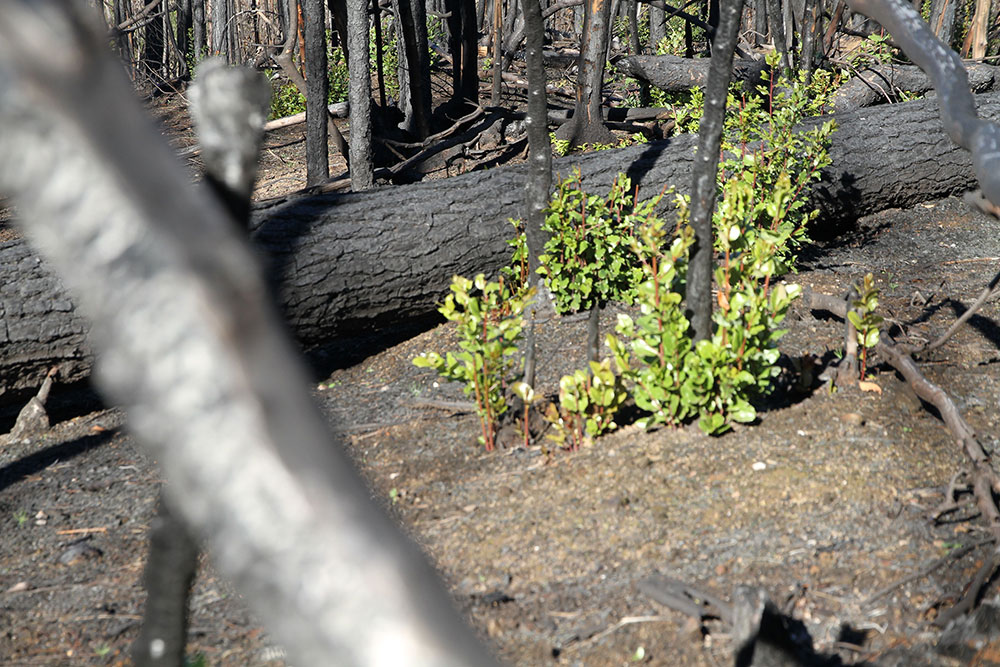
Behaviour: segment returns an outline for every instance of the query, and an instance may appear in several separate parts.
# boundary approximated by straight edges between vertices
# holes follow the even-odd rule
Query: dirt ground
[[[432,406],[465,399],[460,390],[410,363],[420,351],[451,349],[454,333],[443,325],[317,381],[315,397],[329,416],[336,443],[348,448],[373,492],[435,563],[460,609],[502,662],[517,665],[730,665],[732,646],[723,623],[698,623],[657,603],[638,584],[654,575],[671,576],[728,600],[737,585],[762,586],[780,607],[803,623],[820,655],[815,664],[1000,664],[1000,642],[944,642],[929,621],[959,599],[989,547],[979,546],[927,573],[928,566],[988,536],[970,507],[941,524],[928,520],[966,460],[938,418],[886,367],[873,368],[881,394],[815,384],[808,393],[777,396],[754,424],[713,439],[690,427],[645,432],[628,425],[581,451],[545,457],[538,446],[484,452],[476,443],[478,420],[465,410]],[[132,442],[122,413],[92,404],[55,415],[57,422],[45,436],[0,448],[0,663],[7,665],[125,664],[141,618],[146,535],[161,481],[157,468]],[[931,339],[974,299],[1000,263],[1000,224],[953,198],[868,217],[836,239],[808,250],[793,281],[836,295],[872,271],[882,292],[881,311],[909,340]],[[942,350],[920,364],[927,376],[948,391],[989,449],[996,449],[1000,374],[1000,311],[992,302]],[[283,652],[206,560],[194,588],[189,646],[192,665],[284,665]],[[555,393],[559,376],[583,366],[585,321],[554,318],[540,327],[541,391]],[[842,324],[796,304],[781,346],[788,358],[830,360],[842,346]],[[258,197],[295,189],[301,164],[301,130],[288,130],[267,139]],[[601,320],[606,331],[614,320],[614,307]]]

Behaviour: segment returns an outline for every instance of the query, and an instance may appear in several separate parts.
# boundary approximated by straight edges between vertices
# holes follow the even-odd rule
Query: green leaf
[[[864,347],[869,348],[876,346],[879,341],[879,329],[873,328],[866,333],[864,340]]]
[[[729,409],[728,414],[729,418],[736,422],[747,423],[754,421],[756,418],[756,412],[752,405],[742,400],[735,402]]]

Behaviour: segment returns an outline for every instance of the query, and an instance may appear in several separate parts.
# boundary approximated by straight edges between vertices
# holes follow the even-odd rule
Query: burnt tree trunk
[[[306,348],[322,347],[338,337],[359,336],[406,322],[437,322],[436,306],[447,292],[452,275],[494,271],[509,260],[510,217],[528,218],[523,189],[528,165],[465,174],[448,179],[350,194],[332,194],[275,201],[257,208],[251,225],[258,250],[269,260],[272,281],[292,331]],[[903,207],[977,187],[969,155],[953,144],[941,128],[937,100],[924,100],[837,115],[840,130],[833,136],[832,165],[824,170],[823,181],[812,190],[812,201],[822,210],[813,230],[827,237],[858,217],[891,207]],[[92,360],[84,339],[87,328],[53,271],[18,239],[0,244],[0,381],[0,389],[21,390],[39,386],[51,366],[59,365],[59,377],[71,382],[88,376]],[[687,134],[669,140],[553,160],[553,176],[566,178],[575,164],[581,167],[586,188],[606,192],[618,172],[624,170],[648,197],[670,183],[685,193],[690,185],[695,137]],[[981,117],[1000,118],[1000,92],[976,96]]]
[[[192,49],[193,53],[192,60],[196,65],[202,59],[206,44],[205,0],[192,0]]]
[[[767,0],[767,17],[768,25],[774,47],[781,57],[781,66],[783,70],[787,72],[790,66],[788,48],[785,38],[785,28],[783,16],[780,0]]]
[[[722,14],[716,19],[710,71],[705,93],[703,116],[700,123],[698,151],[692,177],[690,222],[696,236],[690,252],[686,289],[687,306],[693,341],[697,342],[711,337],[711,323],[712,301],[711,297],[713,242],[712,216],[718,191],[717,181],[720,149],[733,58],[743,6],[742,0],[730,0]]]
[[[211,49],[213,54],[222,56],[232,64],[234,57],[231,47],[231,41],[228,37],[231,15],[229,9],[229,3],[225,0],[218,0],[211,4],[211,20],[212,24],[211,35]]]
[[[164,49],[165,41],[163,22],[160,16],[156,16],[146,24],[143,31],[144,37],[144,44],[142,56],[143,68],[143,74],[151,77],[152,81],[157,84],[164,80],[166,58]]]
[[[426,25],[426,16],[422,0],[397,0],[396,5],[399,20],[398,43],[401,49],[399,61],[400,70],[400,100],[405,119],[401,127],[419,139],[424,139],[430,134],[431,112],[429,58]]]
[[[557,133],[558,138],[570,141],[570,146],[578,146],[587,143],[613,143],[614,137],[604,124],[601,112],[603,77],[610,31],[610,4],[608,0],[584,0],[585,13],[578,68],[578,79],[576,87],[576,101],[573,121],[561,127]]]
[[[347,35],[353,55],[349,60],[350,140],[350,169],[352,188],[355,192],[372,188],[373,180],[371,86],[369,54],[369,25],[367,9],[368,0],[347,0]]]
[[[338,45],[342,48],[346,62],[349,64],[351,55],[350,30],[348,14],[347,0],[327,0],[327,8],[330,13],[332,25],[334,29],[332,37],[334,46]]]
[[[934,88],[931,79],[916,65],[899,65],[887,64],[867,66],[833,94],[833,107],[836,112],[849,111],[878,104],[897,99],[900,91],[915,93],[924,93]],[[976,92],[995,90],[1000,84],[1000,68],[983,63],[965,63],[971,89]]]
[[[449,47],[452,57],[453,102],[460,110],[465,109],[470,110],[478,104],[479,87],[476,9],[471,3],[461,0],[446,0],[445,4],[448,14]]]
[[[648,10],[649,14],[649,44],[648,42],[649,51],[655,53],[660,41],[665,37],[665,14],[663,9],[653,6],[649,6]]]
[[[524,381],[529,385],[534,386],[537,363],[535,344],[535,333],[536,315],[540,307],[548,307],[548,299],[537,273],[546,240],[543,229],[545,210],[552,191],[552,156],[546,121],[547,101],[545,88],[546,78],[543,56],[544,36],[544,24],[538,0],[521,0],[525,16],[526,52],[525,58],[529,76],[528,106],[526,123],[530,154],[529,158],[530,172],[526,183],[525,196],[528,210],[525,225],[525,232],[529,255],[528,270],[529,284],[538,286],[538,292],[530,304],[528,312],[528,328],[525,341],[525,360]]]
[[[190,53],[189,31],[192,27],[192,0],[182,0],[177,4],[176,31],[176,46],[182,60],[180,64],[182,71],[186,70],[187,66],[185,62]],[[192,74],[187,71],[187,75]]]
[[[305,23],[306,117],[306,139],[307,185],[315,185],[329,179],[328,124],[327,98],[329,86],[328,79],[324,9],[323,0],[303,0],[301,5]]]

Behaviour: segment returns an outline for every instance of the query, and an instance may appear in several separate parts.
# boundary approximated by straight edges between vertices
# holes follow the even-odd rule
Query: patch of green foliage
[[[676,16],[668,19],[665,24],[665,35],[656,46],[656,55],[674,55],[681,56],[685,55],[685,21],[682,17]],[[692,44],[702,44],[707,40],[704,30],[699,27],[692,27]]]
[[[630,135],[620,136],[615,143],[602,144],[604,143],[584,144],[575,149],[577,152],[590,152],[620,148],[642,143],[648,143],[648,139],[641,132],[637,132]],[[570,145],[570,141],[556,138],[555,133],[550,131],[550,143],[552,147],[553,154],[557,157],[563,157],[574,151]]]
[[[790,77],[778,73],[780,55],[773,51],[765,56],[770,72],[768,81],[752,94],[745,93],[742,82],[731,83],[728,97],[722,150],[742,149],[754,134],[761,140],[768,141],[776,135],[764,133],[767,125],[777,123],[785,137],[794,134],[794,124],[809,117],[820,115],[826,112],[835,88],[841,82],[828,70],[816,70],[808,83],[804,71]],[[695,89],[688,92],[687,99],[674,106],[678,131],[697,133],[703,109],[703,90]]]
[[[208,667],[208,661],[205,655],[199,652],[193,656],[185,657],[184,662],[184,667]]]
[[[448,36],[445,19],[435,16],[427,15],[427,35],[429,44],[447,44]],[[437,65],[441,58],[436,51],[429,46],[428,50],[429,54],[429,62],[431,66]]]
[[[399,84],[397,75],[398,61],[396,33],[391,17],[383,17],[383,56],[382,73],[387,95],[398,98]],[[329,84],[328,104],[346,101],[348,97],[349,76],[348,65],[341,46],[328,46]],[[269,119],[279,118],[303,112],[305,108],[305,98],[291,82],[274,86],[272,97]],[[370,32],[369,47],[370,66],[374,72],[376,65],[374,26]],[[438,35],[442,27],[439,19],[428,17],[428,29],[430,35]],[[279,75],[273,71],[266,72],[273,83]],[[436,54],[431,50],[431,63],[435,62]],[[328,30],[327,44],[332,44]]]
[[[852,67],[857,68],[874,64],[887,64],[898,55],[896,51],[890,44],[890,36],[884,33],[880,34],[872,33],[865,38],[854,51],[847,56],[847,61]]]
[[[338,46],[328,49],[329,77],[329,87],[327,103],[331,104],[346,101],[348,94],[348,68],[342,47]],[[270,109],[268,119],[275,119],[301,113],[305,110],[305,96],[300,93],[293,83],[288,82],[273,87]],[[266,73],[273,82],[278,80],[278,72],[270,70]],[[328,32],[328,44],[330,36]]]
[[[472,280],[458,275],[453,277],[451,291],[438,311],[448,320],[458,324],[460,352],[447,352],[444,357],[435,352],[424,352],[412,361],[419,367],[432,368],[447,380],[465,383],[465,394],[474,396],[482,429],[479,441],[489,451],[494,449],[499,418],[507,409],[505,391],[507,379],[514,366],[513,358],[523,327],[523,309],[532,292],[516,294],[502,281],[488,282],[483,274],[479,274]]]
[[[619,175],[606,197],[586,193],[579,172],[560,182],[546,212],[545,228],[551,235],[538,271],[545,276],[557,312],[580,311],[611,300],[638,304],[639,316],[619,315],[615,332],[605,338],[612,357],[561,379],[559,403],[549,407],[547,416],[556,426],[554,438],[560,446],[572,448],[615,427],[614,416],[629,391],[646,415],[639,423],[676,425],[695,418],[706,433],[717,434],[756,418],[754,400],[768,393],[776,375],[781,323],[800,289],[779,279],[793,268],[796,250],[806,239],[806,226],[818,212],[808,209],[804,193],[828,163],[833,121],[805,130],[798,125],[826,103],[830,80],[821,77],[810,86],[800,76],[791,81],[776,76],[758,96],[730,96],[723,138],[724,157],[718,174],[719,202],[712,217],[717,259],[714,275],[718,307],[712,311],[712,336],[694,345],[684,311],[685,282],[693,233],[688,223],[688,199],[676,196],[677,224],[670,232],[657,214],[663,194],[641,202],[627,177]],[[457,278],[441,312],[459,323],[464,353],[443,358],[431,352],[420,356],[413,363],[436,368],[444,377],[467,382],[466,392],[475,393],[483,426],[482,442],[490,449],[496,432],[489,427],[506,408],[501,390],[521,328],[528,269],[527,248],[522,233],[511,243],[515,260],[504,272],[514,290],[477,276],[475,282]],[[489,311],[499,312],[505,302],[510,310],[505,317],[482,315]],[[483,301],[470,301],[472,285],[484,293]],[[532,389],[521,383],[517,393],[535,400]]]
[[[583,189],[580,173],[577,169],[572,176],[560,182],[554,196],[546,210],[543,230],[550,235],[541,257],[539,273],[544,276],[553,297],[556,311],[560,313],[582,311],[610,301],[632,302],[635,295],[635,285],[640,275],[639,268],[631,249],[632,236],[637,225],[651,214],[659,199],[636,203],[630,179],[622,173],[616,178],[607,197],[588,195]]]
[[[562,449],[578,450],[580,446],[605,433],[618,428],[613,418],[628,396],[622,378],[613,372],[609,358],[599,362],[590,362],[588,371],[578,370],[559,379],[559,405],[549,403],[545,416],[553,426],[553,433],[546,436]]]
[[[669,235],[651,207],[638,226],[638,234],[628,237],[642,275],[632,290],[618,290],[639,303],[640,317],[619,316],[615,334],[606,337],[616,365],[640,408],[650,413],[642,424],[677,424],[696,417],[706,433],[722,433],[734,422],[751,422],[757,415],[751,401],[769,391],[771,379],[777,374],[778,342],[784,331],[778,327],[800,289],[777,280],[793,268],[796,250],[806,239],[806,226],[816,213],[807,209],[804,194],[809,183],[819,178],[820,169],[829,164],[828,149],[833,122],[806,131],[795,127],[825,103],[826,79],[807,86],[803,77],[791,81],[777,77],[761,95],[730,97],[723,141],[725,156],[719,171],[720,201],[712,217],[718,260],[714,274],[718,306],[713,312],[712,337],[693,345],[683,307],[683,293],[692,234],[687,224],[687,198],[675,198],[679,218],[676,231]],[[559,297],[560,290],[578,288],[574,281],[549,282],[554,297],[585,305],[580,296]],[[554,235],[557,246],[574,229],[572,223]]]
[[[385,16],[382,20],[383,47],[382,52],[383,63],[382,68],[382,76],[387,96],[392,97],[399,97],[399,83],[397,74],[398,66],[398,58],[397,37],[394,23],[391,17]],[[376,66],[375,39],[373,26],[370,36],[369,45],[371,69],[374,73]]]
[[[618,16],[614,21],[612,27],[612,36],[618,39],[619,43],[629,49],[630,40],[629,33],[629,18],[622,16]],[[637,34],[639,45],[647,44],[649,40],[649,28],[648,13],[640,13],[640,17],[637,23]]]

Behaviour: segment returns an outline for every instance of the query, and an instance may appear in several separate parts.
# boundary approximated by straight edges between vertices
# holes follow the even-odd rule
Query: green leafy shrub
[[[723,139],[723,150],[733,150],[740,142],[741,134],[752,128],[757,131],[772,121],[771,115],[791,116],[801,119],[826,113],[834,90],[846,80],[843,73],[835,74],[827,70],[816,70],[807,84],[805,72],[800,72],[791,77],[779,74],[779,55],[772,51],[765,56],[771,72],[766,85],[759,86],[754,94],[746,94],[743,82],[736,81],[730,85]],[[669,92],[653,87],[650,92],[653,105],[673,108],[676,131],[680,133],[693,133],[698,131],[704,106],[704,91],[700,88],[677,92]],[[782,127],[789,131],[793,128],[783,123]]]
[[[610,359],[599,362],[590,362],[590,371],[578,370],[561,378],[559,385],[559,406],[550,403],[546,412],[546,418],[553,426],[556,432],[547,436],[560,447],[575,450],[592,439],[617,428],[613,418],[628,396],[621,378],[612,371]]]
[[[523,221],[511,218],[507,220],[514,226],[515,232],[514,237],[506,242],[512,251],[511,263],[500,269],[502,275],[516,294],[520,294],[531,287],[529,260],[529,250]]]
[[[774,281],[791,237],[789,230],[777,233],[747,225],[752,182],[734,178],[725,185],[721,213],[714,219],[715,235],[724,254],[715,271],[719,307],[713,310],[713,336],[693,345],[689,335],[689,323],[682,310],[682,291],[693,234],[688,226],[685,199],[679,198],[680,232],[664,250],[662,222],[653,219],[641,232],[637,253],[643,260],[644,280],[639,287],[640,316],[634,321],[628,315],[619,315],[615,334],[606,338],[620,372],[631,386],[637,405],[651,414],[641,424],[676,424],[697,416],[701,430],[712,434],[724,432],[732,422],[749,422],[757,418],[751,399],[768,393],[771,379],[777,374],[778,341],[785,332],[778,327],[801,288]],[[786,190],[773,191],[769,208],[780,216],[779,203],[787,198],[790,181],[784,180]]]
[[[615,335],[607,338],[617,365],[632,388],[638,406],[651,413],[645,423],[675,424],[698,415],[700,427],[708,433],[722,433],[733,422],[751,422],[757,414],[750,401],[769,392],[771,379],[777,374],[777,343],[784,332],[778,327],[800,288],[776,280],[793,268],[796,250],[806,239],[806,226],[817,212],[808,210],[804,194],[809,183],[819,178],[820,168],[829,164],[828,147],[835,126],[831,121],[807,131],[796,126],[823,103],[801,77],[793,81],[779,80],[774,97],[742,97],[738,103],[731,96],[722,145],[728,157],[720,164],[719,185],[722,197],[713,215],[715,248],[719,256],[714,275],[718,306],[713,312],[713,336],[692,346],[681,305],[690,238],[686,198],[678,197],[679,231],[666,250],[661,222],[651,219],[640,233],[636,253],[642,259],[643,281],[637,289],[641,315],[636,321],[620,315]]]
[[[848,54],[847,61],[851,67],[858,68],[874,64],[888,64],[897,54],[896,50],[891,46],[890,35],[872,33],[863,39],[855,50]]]
[[[382,58],[383,56],[382,76],[387,96],[398,97],[399,93],[399,84],[397,74],[398,62],[397,38],[393,19],[388,16],[383,16],[381,30],[383,41]],[[370,33],[369,46],[370,66],[374,76],[376,69],[376,55],[374,25]]]
[[[656,46],[656,55],[676,55],[681,56],[685,55],[685,20],[679,16],[668,18],[665,24],[665,35]],[[702,44],[707,40],[704,30],[699,27],[693,27],[692,34],[692,41],[695,45]]]
[[[613,417],[625,397],[624,386],[632,393],[637,406],[649,414],[640,424],[678,424],[696,418],[701,429],[710,434],[725,432],[734,423],[753,421],[757,416],[752,401],[770,392],[772,379],[777,375],[778,341],[785,332],[779,327],[800,289],[779,279],[793,268],[797,248],[806,240],[806,225],[817,213],[808,209],[804,193],[829,161],[828,149],[835,126],[831,121],[804,131],[797,125],[824,105],[829,78],[808,87],[802,77],[792,80],[772,79],[770,96],[730,97],[723,142],[725,154],[718,176],[720,199],[712,218],[717,259],[714,275],[718,307],[713,310],[711,338],[693,343],[682,305],[692,233],[688,223],[688,199],[675,197],[679,223],[670,233],[655,213],[663,195],[637,204],[630,181],[621,174],[606,197],[586,194],[578,172],[560,183],[546,213],[545,229],[551,233],[540,271],[546,276],[558,312],[583,310],[606,301],[638,302],[639,316],[619,315],[614,333],[606,338],[620,377],[615,378],[608,360],[561,379],[559,406],[550,406],[546,416],[557,425],[553,439],[562,446],[572,448],[614,427]],[[505,273],[515,285],[527,284],[527,247],[521,234],[511,242],[515,259]]]
[[[328,53],[329,73],[329,83],[328,104],[342,102],[348,100],[349,90],[349,71],[347,61],[341,46],[337,46]]]
[[[281,118],[303,112],[305,108],[305,98],[291,82],[272,86],[272,93],[270,109],[268,118],[269,120]],[[272,81],[277,81],[277,75],[271,75]]]
[[[273,86],[270,110],[268,118],[273,119],[280,118],[304,112],[306,103],[305,96],[301,94],[293,83],[287,81],[283,84]],[[348,74],[348,68],[341,46],[328,50],[329,78],[328,104],[338,103],[347,100],[349,83]],[[278,73],[274,71],[267,71],[268,76],[273,82],[279,79]]]
[[[613,36],[618,39],[619,43],[627,52],[631,53],[629,30],[629,25],[630,21],[627,17],[619,16],[613,22],[611,32]],[[641,14],[637,23],[637,37],[640,45],[646,45],[649,41],[649,23],[648,14]]]
[[[514,366],[513,358],[523,326],[522,312],[529,294],[516,295],[502,282],[488,282],[483,274],[478,274],[473,280],[454,275],[449,294],[439,311],[445,318],[458,324],[460,352],[447,352],[444,357],[435,352],[424,352],[412,361],[419,367],[432,368],[447,380],[465,383],[464,393],[474,396],[482,428],[479,441],[489,451],[494,448],[499,417],[507,410],[505,383]]]
[[[553,154],[557,157],[564,157],[575,150],[581,152],[606,150],[625,147],[640,143],[648,143],[648,139],[640,132],[635,133],[618,138],[615,143],[601,144],[603,143],[585,144],[581,145],[574,149],[570,145],[571,141],[564,139],[558,139],[553,131],[549,133]]]
[[[539,272],[546,277],[547,284],[553,296],[555,309],[560,313],[581,311],[609,301],[633,302],[635,286],[640,275],[639,268],[631,249],[631,240],[637,224],[648,217],[659,202],[660,197],[636,204],[630,179],[622,173],[617,177],[606,197],[587,194],[583,189],[580,173],[578,169],[571,176],[561,181],[547,209],[543,229],[551,235],[545,246]]]

